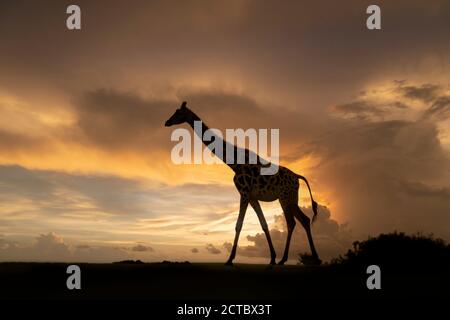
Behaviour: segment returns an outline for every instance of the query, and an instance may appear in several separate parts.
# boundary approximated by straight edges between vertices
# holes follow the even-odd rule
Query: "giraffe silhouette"
[[[314,200],[312,194],[309,184],[306,178],[293,172],[287,168],[280,166],[275,174],[271,175],[261,175],[261,168],[268,166],[267,162],[256,154],[256,163],[252,164],[248,161],[252,152],[244,148],[245,162],[241,165],[236,159],[239,147],[232,145],[234,158],[235,161],[224,161],[224,159],[229,159],[226,154],[228,142],[222,140],[223,146],[223,152],[220,158],[234,171],[235,175],[233,179],[235,185],[240,195],[240,206],[239,213],[235,229],[235,236],[233,246],[226,264],[232,266],[236,253],[239,237],[248,205],[250,204],[256,213],[268,242],[271,257],[270,264],[275,264],[276,254],[275,250],[273,246],[268,226],[261,208],[259,201],[274,201],[278,199],[282,208],[287,224],[287,237],[283,257],[277,264],[282,265],[288,260],[289,247],[292,235],[297,219],[305,229],[307,236],[313,259],[317,264],[321,263],[315,248],[310,227],[311,221],[309,217],[303,213],[298,204],[299,179],[304,181],[307,186],[311,197],[312,209],[314,213],[312,221],[314,221],[318,212],[317,204]],[[201,120],[194,112],[187,107],[186,100],[181,105],[165,123],[165,127],[186,123],[194,129],[194,122]],[[196,132],[207,147],[214,141],[203,141],[203,134],[209,129],[202,120],[202,132]],[[215,152],[214,147],[211,152]]]

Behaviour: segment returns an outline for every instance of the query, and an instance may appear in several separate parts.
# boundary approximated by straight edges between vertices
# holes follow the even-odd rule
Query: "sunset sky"
[[[281,164],[307,177],[320,207],[318,220],[312,229],[318,252],[325,261],[346,251],[354,240],[388,231],[421,232],[450,240],[450,1],[377,1],[382,13],[382,30],[369,31],[366,27],[366,8],[372,1],[193,1],[36,1],[4,0],[0,2],[0,261],[30,260],[107,262],[125,259],[211,261],[225,261],[233,236],[240,198],[232,183],[233,173],[224,165],[174,165],[170,160],[172,128],[163,125],[183,100],[212,128],[280,128]],[[268,262],[268,247],[254,211],[249,207],[245,220],[236,262]],[[286,238],[284,219],[278,202],[262,204],[279,258]],[[76,3],[82,8],[82,30],[70,31],[66,28],[66,6]],[[308,252],[304,232],[298,225],[290,250],[291,263],[296,261],[298,252]],[[300,188],[300,204],[310,215],[310,200],[304,184]]]

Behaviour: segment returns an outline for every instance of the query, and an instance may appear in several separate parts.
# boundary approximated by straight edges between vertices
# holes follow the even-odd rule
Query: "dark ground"
[[[381,290],[368,290],[366,286],[367,273],[365,269],[352,271],[338,266],[275,266],[238,264],[230,268],[222,264],[156,263],[132,264],[78,264],[81,269],[81,290],[67,290],[66,285],[66,269],[69,264],[61,263],[0,263],[0,300],[35,299],[87,300],[133,299],[159,301],[216,301],[237,300],[270,301],[293,300],[297,301],[316,300],[344,300],[351,301],[369,299],[391,299],[430,298],[440,300],[448,299],[450,289],[449,272],[410,273],[406,266],[401,273],[381,269]]]

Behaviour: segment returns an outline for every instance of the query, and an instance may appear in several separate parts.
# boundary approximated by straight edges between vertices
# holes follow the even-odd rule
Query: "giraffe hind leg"
[[[292,234],[296,224],[295,221],[294,217],[293,206],[291,205],[289,206],[283,206],[283,209],[287,224],[287,236],[285,248],[284,253],[282,259],[277,263],[280,265],[284,265],[284,264],[288,259],[289,250]]]
[[[320,265],[321,261],[316,251],[312,236],[310,222],[310,218],[302,212],[302,211],[298,206],[298,205],[294,208],[293,212],[296,219],[301,223],[304,228],[306,232],[313,259],[317,261],[315,262]]]

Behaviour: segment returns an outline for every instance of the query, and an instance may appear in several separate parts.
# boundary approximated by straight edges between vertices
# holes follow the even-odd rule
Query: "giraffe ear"
[[[184,100],[181,106],[181,109],[185,109],[187,104],[186,100],[185,102]]]

